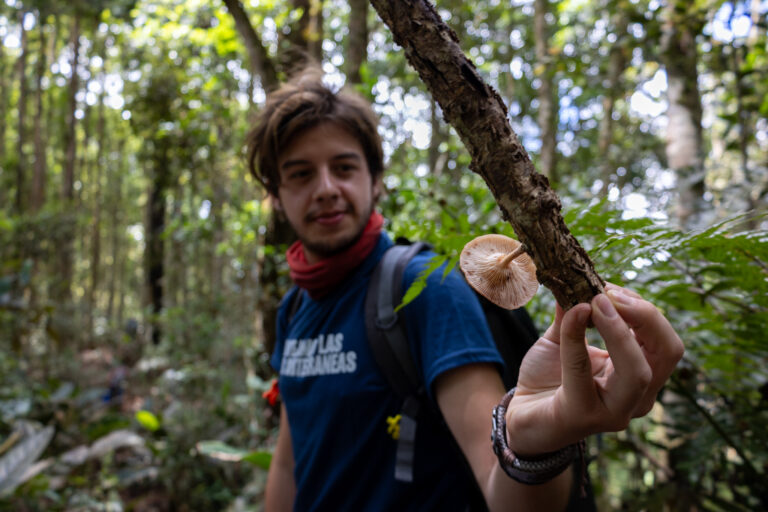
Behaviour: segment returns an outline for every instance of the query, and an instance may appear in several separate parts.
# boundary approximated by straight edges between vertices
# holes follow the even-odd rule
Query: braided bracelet
[[[493,415],[491,438],[494,452],[498,458],[502,468],[509,477],[523,484],[533,485],[546,483],[563,472],[577,456],[583,456],[583,447],[584,441],[567,446],[557,451],[544,454],[528,459],[522,459],[513,452],[508,445],[505,415],[509,404],[517,388],[513,388],[505,394],[500,403],[493,410]]]

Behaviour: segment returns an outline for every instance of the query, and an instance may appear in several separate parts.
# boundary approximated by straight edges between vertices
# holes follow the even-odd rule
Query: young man
[[[249,141],[251,172],[268,190],[275,205],[288,219],[299,239],[287,252],[291,275],[304,297],[289,321],[285,305],[278,314],[278,337],[272,363],[278,372],[282,399],[280,429],[267,483],[266,510],[465,510],[471,483],[466,481],[448,435],[452,435],[466,458],[490,510],[563,510],[572,488],[572,472],[564,471],[553,477],[533,470],[522,480],[512,466],[512,459],[552,461],[590,434],[625,429],[631,418],[646,414],[683,353],[683,344],[660,311],[633,292],[611,285],[590,304],[581,304],[564,313],[559,307],[552,325],[528,353],[522,365],[515,394],[501,418],[509,448],[498,458],[489,440],[491,411],[506,394],[497,371],[500,359],[475,296],[456,271],[443,281],[436,272],[421,295],[404,310],[407,336],[427,392],[440,411],[451,432],[420,422],[416,433],[413,482],[405,483],[394,478],[396,424],[392,423],[402,404],[377,368],[365,335],[363,303],[372,270],[392,242],[381,230],[383,220],[374,208],[381,192],[382,154],[376,118],[366,101],[351,92],[334,92],[323,86],[320,73],[310,69],[269,96]],[[590,318],[605,341],[608,352],[586,345],[585,331]],[[430,255],[417,255],[405,271],[403,290],[415,279]]]

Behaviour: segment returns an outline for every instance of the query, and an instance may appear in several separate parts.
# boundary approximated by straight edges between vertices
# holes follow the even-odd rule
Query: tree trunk
[[[442,143],[446,141],[447,137],[443,130],[442,122],[439,115],[439,106],[433,98],[430,104],[430,123],[431,129],[430,144],[428,150],[428,163],[430,171],[436,176],[440,176],[444,170],[448,155],[446,151],[441,151],[440,147]]]
[[[106,316],[111,325],[120,325],[114,319],[114,306],[115,298],[119,285],[119,281],[123,259],[121,247],[121,233],[123,228],[120,224],[120,208],[122,200],[122,183],[124,167],[124,160],[123,156],[125,145],[124,139],[119,139],[117,152],[118,162],[116,172],[111,172],[110,167],[106,168],[108,173],[107,184],[112,187],[109,193],[109,228],[111,248],[111,257],[110,276]]]
[[[697,72],[698,53],[695,39],[703,27],[703,22],[695,18],[693,11],[686,0],[670,0],[665,9],[666,19],[663,27],[662,46],[662,56],[667,74],[668,122],[666,138],[666,153],[669,167],[676,171],[678,193],[677,216],[680,225],[684,230],[703,226],[703,214],[707,208],[704,198],[705,182],[703,135],[701,123],[702,111]]]
[[[292,10],[301,12],[299,19],[290,25],[288,34],[281,40],[279,57],[280,67],[288,77],[301,70],[309,63],[322,63],[322,41],[323,37],[322,24],[322,0],[292,0]]]
[[[16,188],[15,205],[16,213],[20,215],[26,210],[27,196],[25,174],[27,170],[27,165],[25,149],[27,131],[25,123],[27,114],[26,112],[28,89],[26,74],[26,68],[28,49],[28,33],[24,27],[24,19],[27,13],[23,10],[19,12],[21,39],[21,52],[17,62],[19,81],[18,116],[17,143]]]
[[[607,74],[604,80],[605,90],[603,98],[603,117],[600,123],[598,141],[598,157],[601,161],[601,177],[603,185],[599,195],[603,197],[607,196],[615,167],[614,160],[611,156],[611,147],[613,143],[613,131],[614,127],[613,118],[615,103],[618,95],[622,94],[619,88],[622,75],[626,66],[626,62],[624,45],[627,28],[627,18],[623,12],[617,11],[613,17],[613,22],[616,36],[616,40],[613,44],[610,51]]]
[[[167,286],[165,295],[167,308],[184,308],[185,304],[184,299],[186,294],[185,290],[186,286],[185,278],[186,274],[187,260],[185,253],[185,249],[187,245],[183,239],[172,232],[169,237],[170,242],[169,247],[169,254],[168,261],[170,262],[167,279]],[[183,203],[186,192],[187,186],[182,184],[177,180],[175,186],[171,214],[171,223],[178,226],[178,230],[183,230]]]
[[[269,58],[266,50],[250,21],[240,1],[238,0],[223,0],[234,20],[236,28],[245,43],[249,58],[250,65],[252,72],[260,77],[262,86],[265,91],[274,90],[279,84],[276,70],[272,62]]]
[[[95,342],[94,329],[94,316],[97,310],[97,295],[100,284],[101,270],[101,221],[102,199],[102,181],[103,171],[106,166],[106,162],[104,157],[106,141],[106,126],[104,100],[106,84],[106,72],[104,68],[106,60],[106,41],[104,41],[102,51],[100,56],[102,60],[101,89],[97,110],[97,151],[94,176],[94,196],[92,200],[93,216],[91,228],[91,241],[90,284],[87,314],[87,328],[86,332],[91,342]]]
[[[259,302],[255,313],[257,329],[266,352],[271,352],[276,335],[276,314],[280,299],[284,291],[280,285],[278,269],[280,256],[273,254],[265,254],[258,262]],[[269,63],[260,41],[240,4],[234,0],[224,0],[234,17],[238,31],[246,41],[246,47],[249,51],[251,63],[262,60]],[[293,231],[286,219],[273,212],[268,219],[263,243],[277,248],[291,243],[295,238]],[[263,85],[271,80],[269,73],[264,74],[264,69],[268,68],[274,70],[274,66],[253,66],[252,69],[259,74]],[[294,55],[306,56],[309,52],[305,37],[297,43],[301,45],[302,51],[290,53]],[[271,90],[279,86],[276,77],[271,87],[264,89]],[[322,42],[322,34],[319,34],[319,41]],[[321,15],[322,9],[315,13]]]
[[[78,66],[80,47],[79,41],[80,33],[80,18],[74,13],[70,39],[72,47],[71,72],[68,94],[68,111],[64,137],[66,153],[63,169],[62,196],[65,211],[70,212],[74,202],[74,180],[77,157],[77,145],[76,128],[77,120],[75,115],[77,107],[76,95],[79,87]],[[69,303],[71,296],[71,288],[73,268],[73,253],[74,249],[71,237],[62,243],[60,255],[60,269],[54,296],[60,303]]]
[[[0,43],[0,119],[7,120],[8,104],[8,84],[6,80],[6,63],[5,46]],[[6,122],[0,123],[0,166],[6,167]],[[5,187],[0,187],[0,204],[6,205],[8,200],[5,195],[6,192]]]
[[[38,21],[39,27],[39,42],[40,46],[37,58],[36,75],[36,110],[34,120],[34,131],[33,136],[35,161],[33,171],[33,182],[31,198],[31,209],[36,212],[42,207],[45,201],[45,190],[47,166],[46,161],[45,138],[43,132],[42,119],[44,110],[43,105],[43,92],[42,81],[46,68],[46,42],[44,18],[41,13]]]
[[[549,9],[549,0],[535,0],[534,13],[534,26],[535,48],[539,83],[538,98],[539,103],[537,119],[541,136],[541,147],[539,159],[539,172],[548,177],[551,185],[556,186],[559,181],[556,170],[557,152],[557,118],[558,106],[553,64],[549,49],[550,31],[546,19]]]
[[[165,207],[167,190],[170,182],[169,140],[163,138],[154,140],[155,147],[152,159],[152,165],[147,207],[148,207],[146,237],[147,241],[145,256],[147,285],[151,315],[150,322],[152,329],[152,341],[156,346],[162,338],[162,331],[159,319],[163,307],[164,251],[164,234],[166,216]]]
[[[370,0],[374,7],[393,33],[395,42],[403,48],[407,57],[442,108],[446,119],[457,131],[472,158],[471,169],[483,177],[497,201],[504,217],[512,226],[536,264],[539,281],[550,289],[559,303],[566,309],[582,302],[587,302],[603,289],[603,281],[597,274],[588,255],[568,230],[560,214],[561,204],[555,192],[549,187],[547,178],[535,171],[530,159],[507,120],[507,110],[499,95],[483,81],[474,66],[461,51],[457,35],[443,23],[436,11],[426,0]]]
[[[367,49],[369,34],[367,21],[369,8],[368,0],[350,0],[349,31],[347,49],[347,55],[345,61],[347,82],[350,84],[360,84],[362,81],[360,71],[362,64],[366,62],[367,58]]]

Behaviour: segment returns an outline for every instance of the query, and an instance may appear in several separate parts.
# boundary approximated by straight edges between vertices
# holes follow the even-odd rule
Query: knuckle
[[[652,381],[653,376],[652,371],[649,366],[645,365],[637,369],[634,378],[634,384],[640,391],[644,391],[649,386]]]
[[[634,418],[642,417],[648,414],[652,410],[655,403],[655,396],[650,397],[642,401],[635,410],[633,416]]]
[[[684,355],[685,351],[685,347],[680,339],[676,337],[676,338],[671,351],[672,352],[671,356],[673,357],[676,362],[681,360]]]

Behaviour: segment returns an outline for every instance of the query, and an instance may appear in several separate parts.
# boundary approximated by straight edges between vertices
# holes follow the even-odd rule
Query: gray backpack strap
[[[424,387],[412,355],[404,327],[394,307],[400,303],[402,296],[402,279],[406,265],[416,254],[429,246],[423,243],[417,243],[410,245],[396,245],[387,250],[374,271],[366,294],[365,315],[366,329],[371,350],[380,369],[396,393],[404,399],[400,422],[400,434],[397,445],[395,471],[395,477],[397,481],[409,482],[413,481],[413,465],[416,428],[421,396],[424,392]]]

